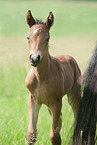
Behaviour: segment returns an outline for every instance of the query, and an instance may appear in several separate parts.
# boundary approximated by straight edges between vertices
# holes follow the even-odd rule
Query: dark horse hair
[[[95,145],[96,143],[97,136],[96,135],[96,130],[97,114],[97,43],[94,52],[87,69],[83,76],[82,91],[82,97],[81,101],[77,118],[77,120],[74,131],[73,138],[73,145]]]

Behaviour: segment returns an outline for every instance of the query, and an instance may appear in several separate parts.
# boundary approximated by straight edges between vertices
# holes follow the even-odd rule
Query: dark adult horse
[[[51,131],[50,138],[52,145],[61,145],[61,139],[60,134],[62,114],[61,112],[62,104],[62,98],[66,93],[68,96],[69,102],[71,105],[73,109],[75,118],[76,119],[77,114],[79,106],[81,95],[80,96],[81,77],[81,73],[79,68],[75,60],[70,56],[66,56],[62,55],[53,57],[49,54],[49,49],[48,45],[50,37],[50,35],[49,31],[54,21],[54,17],[51,11],[48,16],[45,23],[36,19],[34,19],[31,13],[31,11],[28,11],[26,18],[27,23],[30,29],[29,33],[27,37],[29,45],[30,51],[30,63],[32,66],[26,78],[26,79],[25,83],[28,90],[29,97],[28,98],[29,121],[29,124],[27,136],[28,145],[34,145],[37,137],[37,131],[36,127],[39,111],[41,107],[42,104],[45,104],[47,106],[48,110],[51,115],[52,119],[52,126]]]
[[[75,127],[73,139],[73,144],[76,145],[94,145],[95,143],[95,137],[97,140],[96,131],[97,114],[97,46],[96,44],[96,48],[94,52],[88,67],[84,75],[83,80],[82,90],[83,96],[81,101],[79,110],[77,119],[77,123]],[[97,145],[97,142],[96,143]]]

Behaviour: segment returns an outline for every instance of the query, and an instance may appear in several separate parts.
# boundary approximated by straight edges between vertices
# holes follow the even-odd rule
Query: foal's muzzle
[[[30,60],[30,64],[35,67],[39,65],[41,60],[41,56],[38,52],[37,55],[31,53],[29,58]]]

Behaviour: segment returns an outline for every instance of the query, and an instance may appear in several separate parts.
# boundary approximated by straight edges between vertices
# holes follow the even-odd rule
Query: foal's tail
[[[92,57],[88,67],[85,73],[83,78],[82,89],[82,97],[81,101],[77,118],[77,122],[74,130],[73,139],[73,145],[94,145],[96,141],[96,130],[97,114],[97,45]]]

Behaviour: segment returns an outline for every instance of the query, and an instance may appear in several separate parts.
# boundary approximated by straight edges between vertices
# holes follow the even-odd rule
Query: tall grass
[[[35,17],[39,18],[43,18],[44,21],[47,16],[49,11],[53,11],[55,18],[55,23],[51,31],[51,35],[50,50],[51,54],[69,54],[75,57],[82,69],[82,71],[85,70],[86,62],[87,64],[93,48],[95,44],[97,28],[97,16],[96,18],[97,10],[97,3],[95,2],[90,3],[84,2],[64,2],[66,3],[60,1],[56,2],[54,1],[50,2],[14,1],[0,1],[0,145],[25,145],[27,141],[26,138],[29,119],[28,117],[27,100],[28,93],[25,87],[25,80],[27,73],[30,69],[30,65],[28,60],[29,50],[27,45],[26,38],[28,31],[29,31],[27,27],[25,18],[27,10],[31,9]],[[67,145],[71,144],[71,139],[73,131],[73,121],[74,123],[73,113],[68,103],[66,95],[63,99],[62,116],[62,129],[61,133],[62,137],[62,145]],[[43,105],[40,112],[38,122],[38,139],[36,145],[50,145],[49,137],[51,125],[51,118],[44,105]]]

